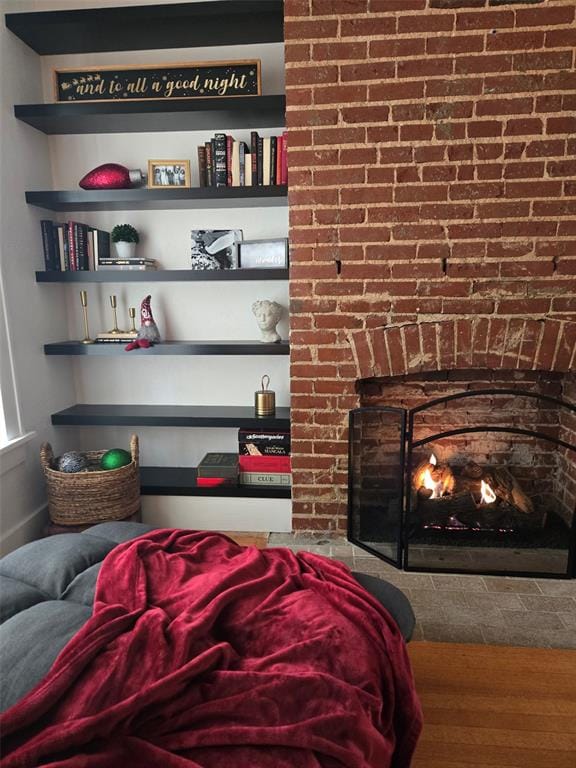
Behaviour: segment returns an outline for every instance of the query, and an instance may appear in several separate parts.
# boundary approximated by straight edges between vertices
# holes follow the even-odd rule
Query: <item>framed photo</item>
[[[191,230],[191,268],[197,270],[211,270],[236,269],[238,265],[238,246],[242,238],[242,230]]]
[[[242,269],[265,269],[288,268],[288,238],[278,238],[276,239],[250,240],[241,241],[238,245],[238,267]]]
[[[148,188],[156,189],[173,188],[185,188],[191,186],[190,160],[148,160]]]

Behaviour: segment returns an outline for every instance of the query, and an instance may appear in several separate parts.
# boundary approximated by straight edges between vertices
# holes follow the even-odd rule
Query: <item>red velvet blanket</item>
[[[66,646],[41,684],[2,717],[3,767],[40,766],[75,768],[179,767],[226,768],[408,768],[421,726],[421,716],[404,643],[394,622],[376,600],[357,584],[345,565],[313,554],[239,546],[224,535],[161,529],[117,547],[105,559],[98,580],[93,617]]]

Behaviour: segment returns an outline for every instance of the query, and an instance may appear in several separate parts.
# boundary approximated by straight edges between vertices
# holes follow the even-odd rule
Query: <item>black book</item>
[[[256,131],[251,132],[250,154],[252,177],[252,186],[258,186],[258,142],[259,136]]]
[[[206,186],[210,187],[213,186],[213,152],[212,143],[213,142],[209,141],[204,144],[205,149],[206,165]]]
[[[197,477],[220,477],[237,478],[239,470],[238,467],[239,464],[238,455],[233,453],[225,453],[213,452],[205,455],[197,467]]]
[[[53,267],[54,271],[62,271],[62,262],[60,250],[59,234],[58,229],[58,224],[52,225],[52,230],[54,250],[54,263]]]
[[[227,186],[228,177],[227,168],[227,139],[226,134],[218,133],[214,137],[214,186],[218,187]]]
[[[263,151],[264,141],[262,137],[258,136],[257,147],[257,183],[259,186],[263,185]]]
[[[41,220],[41,228],[45,271],[53,271],[57,268],[55,265],[56,261],[54,244],[53,223],[51,220]]]
[[[199,185],[201,187],[207,187],[207,168],[206,147],[203,145],[197,147],[198,159]]]

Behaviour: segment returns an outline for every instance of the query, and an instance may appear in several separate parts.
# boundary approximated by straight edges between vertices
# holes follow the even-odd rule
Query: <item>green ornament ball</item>
[[[131,454],[127,451],[119,448],[115,448],[108,451],[100,458],[100,466],[102,470],[113,470],[129,464],[132,460]]]

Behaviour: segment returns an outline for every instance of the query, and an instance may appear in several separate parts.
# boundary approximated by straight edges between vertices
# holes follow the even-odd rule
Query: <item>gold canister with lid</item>
[[[269,375],[263,375],[261,382],[261,390],[257,390],[255,393],[255,412],[256,416],[273,416],[275,413],[275,392],[269,389],[270,379]]]

